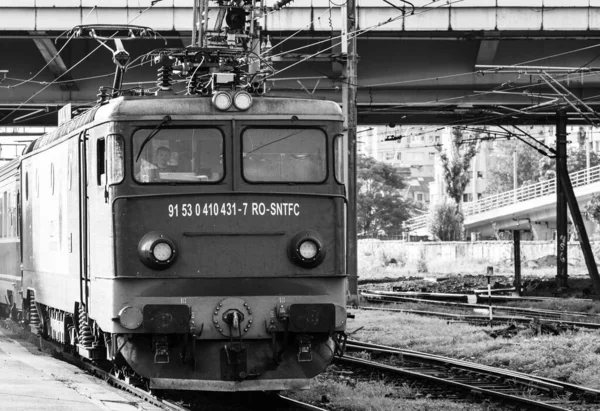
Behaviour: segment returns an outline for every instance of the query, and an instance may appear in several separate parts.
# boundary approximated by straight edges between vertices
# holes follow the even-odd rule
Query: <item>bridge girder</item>
[[[541,86],[534,74],[478,73],[475,64],[507,65],[533,61],[545,65],[579,67],[595,60],[600,34],[600,9],[600,2],[574,2],[565,8],[540,0],[523,0],[516,7],[514,2],[468,1],[426,9],[421,7],[429,1],[412,1],[417,7],[414,16],[406,16],[358,36],[359,65],[358,118],[360,124],[452,124],[457,122],[519,124],[547,124],[555,122],[553,108],[525,117],[510,111],[541,102],[522,91],[549,92],[549,88]],[[38,46],[43,45],[50,56],[65,45],[64,37],[53,43],[56,37],[77,23],[124,23],[141,14],[134,24],[148,25],[160,32],[164,40],[133,40],[124,44],[133,59],[158,47],[179,47],[189,44],[192,0],[166,0],[145,11],[151,4],[150,0],[136,0],[99,2],[82,0],[76,8],[71,0],[8,0],[0,6],[0,40],[4,44],[0,70],[10,70],[0,89],[0,125],[11,124],[18,117],[43,108],[43,112],[25,118],[20,124],[55,125],[57,109],[68,102],[79,108],[93,105],[100,85],[110,85],[114,69],[110,55],[101,47],[82,62],[78,62],[99,45],[93,40],[73,39],[54,62],[35,81],[15,86],[48,63],[49,57],[41,58]],[[269,82],[272,95],[327,99],[341,103],[341,87],[344,81],[336,38],[340,31],[341,11],[335,7],[328,13],[329,0],[297,0],[292,5],[268,16],[264,23],[264,34],[270,35],[274,53],[313,44],[272,64],[282,71]],[[386,5],[366,1],[359,3],[358,19],[361,29],[397,16],[401,13]],[[581,77],[574,76],[567,81],[571,91],[581,99],[600,95],[600,81],[594,74]],[[156,68],[146,65],[129,71],[125,77],[125,83],[153,86]],[[310,59],[289,69],[284,68],[300,59],[332,46],[322,57]],[[277,45],[293,34],[297,34],[282,47]],[[515,93],[502,95],[492,92],[498,89]],[[61,74],[60,83],[45,87]],[[582,122],[577,116],[571,116],[570,122]]]

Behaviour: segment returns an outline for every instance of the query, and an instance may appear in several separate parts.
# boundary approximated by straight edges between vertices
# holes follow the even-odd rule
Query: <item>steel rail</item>
[[[458,293],[446,293],[424,292],[402,291],[376,291],[377,294],[395,296],[415,297],[419,296],[426,297],[431,297],[441,299],[463,299],[467,300],[471,297],[476,297],[477,300],[481,299],[486,301],[490,300],[503,301],[531,301],[535,302],[550,301],[560,301],[564,302],[564,298],[537,296],[517,296],[495,295],[487,296],[489,295]],[[592,302],[592,299],[578,299],[578,301],[587,302]]]
[[[340,357],[338,360],[352,364],[367,366],[382,370],[388,371],[405,375],[410,377],[424,379],[446,385],[452,386],[456,388],[493,397],[499,398],[505,401],[510,401],[537,407],[537,409],[542,409],[556,411],[569,411],[569,409],[518,396],[513,395],[480,387],[463,382],[455,381],[430,375],[423,372],[413,371],[406,368],[401,368],[363,359],[347,357]]]
[[[346,347],[355,349],[368,350],[398,355],[400,355],[405,359],[413,358],[418,361],[426,361],[436,363],[446,368],[450,365],[474,372],[490,373],[493,375],[512,379],[513,381],[531,385],[541,388],[545,387],[552,392],[567,391],[579,394],[596,401],[600,401],[600,390],[582,386],[549,378],[538,376],[534,376],[516,371],[479,364],[457,359],[411,350],[401,349],[389,346],[363,342],[355,340],[347,340]]]
[[[307,403],[285,396],[281,394],[277,394],[276,397],[283,402],[290,406],[299,408],[304,410],[313,411],[328,411],[327,409],[321,408],[317,406]]]
[[[512,321],[523,322],[531,322],[533,319],[565,325],[591,329],[600,329],[600,323],[564,320],[557,317],[566,316],[578,316],[578,313],[564,312],[545,312],[545,310],[537,311],[533,309],[497,306],[491,306],[494,312],[510,311],[531,316],[504,316],[494,314],[492,320],[500,322]],[[403,297],[383,296],[378,294],[364,293],[360,293],[366,300],[372,302],[385,302],[389,303],[408,302],[444,305],[453,307],[485,309],[490,306],[479,304],[459,303],[408,298]],[[363,307],[359,309],[413,313],[419,315],[428,315],[446,318],[461,317],[461,319],[473,320],[486,319],[489,321],[489,315],[483,315],[479,316],[473,315],[431,312],[422,310],[415,310],[373,307]],[[581,316],[596,317],[598,315],[591,314],[581,313]]]
[[[372,291],[368,290],[360,293],[367,299],[371,299],[377,301],[409,302],[422,303],[437,305],[445,305],[459,307],[473,308],[490,307],[485,303],[465,303],[446,301],[441,301],[401,296],[377,291]],[[596,318],[600,321],[600,314],[569,311],[565,311],[542,309],[496,305],[491,305],[492,309],[508,311],[523,314],[544,314],[550,316],[562,317],[567,316],[571,317]],[[480,299],[485,300],[483,296]]]
[[[167,400],[161,399],[144,390],[119,379],[105,370],[82,359],[64,350],[60,343],[50,340],[46,340],[39,337],[38,340],[40,348],[50,348],[56,353],[62,356],[66,361],[87,371],[94,376],[102,379],[113,386],[129,393],[155,406],[163,409],[167,411],[190,411],[189,409],[173,403]],[[4,327],[18,334],[23,333],[30,337],[35,337],[35,335],[11,321],[3,321]]]

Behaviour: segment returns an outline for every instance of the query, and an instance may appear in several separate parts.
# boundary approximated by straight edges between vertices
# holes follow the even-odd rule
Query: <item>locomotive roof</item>
[[[285,119],[294,116],[304,120],[330,120],[339,121],[343,119],[340,106],[333,101],[292,98],[264,97],[254,97],[252,106],[244,112],[233,109],[226,111],[219,111],[212,103],[211,97],[189,96],[146,96],[142,97],[121,97],[114,99],[103,105],[98,105],[69,121],[62,124],[54,131],[46,134],[31,143],[25,151],[24,155],[50,144],[77,129],[95,121],[120,120],[128,117],[133,120],[158,119],[168,114],[175,120],[182,118],[188,119],[193,116],[216,120],[239,119],[256,119],[258,115],[262,119]]]
[[[262,119],[288,118],[294,115],[301,119],[342,120],[342,112],[340,106],[336,103],[331,101],[290,98],[264,97],[254,97],[252,106],[246,111],[240,111],[233,108],[226,111],[220,111],[212,103],[211,97],[189,96],[161,96],[157,97],[120,97],[101,107],[96,118],[118,119],[122,117],[149,118],[161,118],[165,115],[169,115],[176,119],[180,116],[187,118],[191,116],[198,116],[223,120],[233,118],[239,119],[246,118],[250,119],[260,115]]]

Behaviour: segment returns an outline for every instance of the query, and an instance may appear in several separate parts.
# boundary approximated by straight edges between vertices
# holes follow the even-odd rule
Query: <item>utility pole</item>
[[[356,103],[357,97],[357,53],[356,28],[357,14],[356,0],[346,0],[346,13],[348,41],[348,54],[346,64],[346,75],[347,99],[343,102],[347,116],[346,120],[348,144],[348,190],[347,239],[346,249],[347,255],[348,290],[350,295],[350,303],[357,306],[359,301],[358,294],[357,251],[357,200],[356,177],[357,153],[357,107]]]
[[[556,281],[557,287],[568,287],[568,263],[567,252],[568,246],[567,205],[567,200],[563,185],[560,181],[560,176],[567,171],[567,155],[566,142],[567,131],[566,133],[567,120],[566,111],[562,109],[557,112],[556,147],[556,180],[557,184],[556,188],[557,198],[557,270]]]

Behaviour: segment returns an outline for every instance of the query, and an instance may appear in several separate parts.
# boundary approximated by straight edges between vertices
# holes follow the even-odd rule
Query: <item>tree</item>
[[[600,194],[593,194],[589,202],[585,207],[585,211],[592,220],[592,221],[598,225],[600,224]]]
[[[441,241],[456,241],[462,239],[463,223],[463,216],[458,210],[458,205],[446,202],[444,202],[434,206],[430,214],[429,229],[431,234]]]
[[[477,154],[479,147],[479,140],[464,141],[462,133],[459,128],[452,128],[452,139],[449,150],[442,153],[440,157],[442,162],[443,172],[443,176],[448,196],[454,200],[456,204],[460,206],[464,191],[470,180],[469,172],[471,159]]]
[[[359,234],[367,235],[400,227],[404,221],[410,217],[410,204],[402,198],[401,191],[405,186],[397,169],[390,165],[362,155],[357,160],[357,220]]]
[[[571,173],[585,169],[587,164],[587,155],[585,147],[569,147],[567,151],[567,164],[568,172]],[[539,170],[540,180],[543,180],[551,178],[555,178],[556,163],[556,159],[544,157],[539,163]],[[600,158],[596,153],[590,150],[589,157],[590,155],[590,167],[600,165]]]
[[[517,140],[511,140],[509,141],[499,141],[495,143],[494,153],[490,156],[487,170],[488,180],[485,193],[488,195],[508,191],[514,189],[514,179],[513,154],[516,149],[517,157],[517,185],[521,186],[530,182],[539,182],[541,169],[539,162],[546,157],[543,157],[536,150]]]

